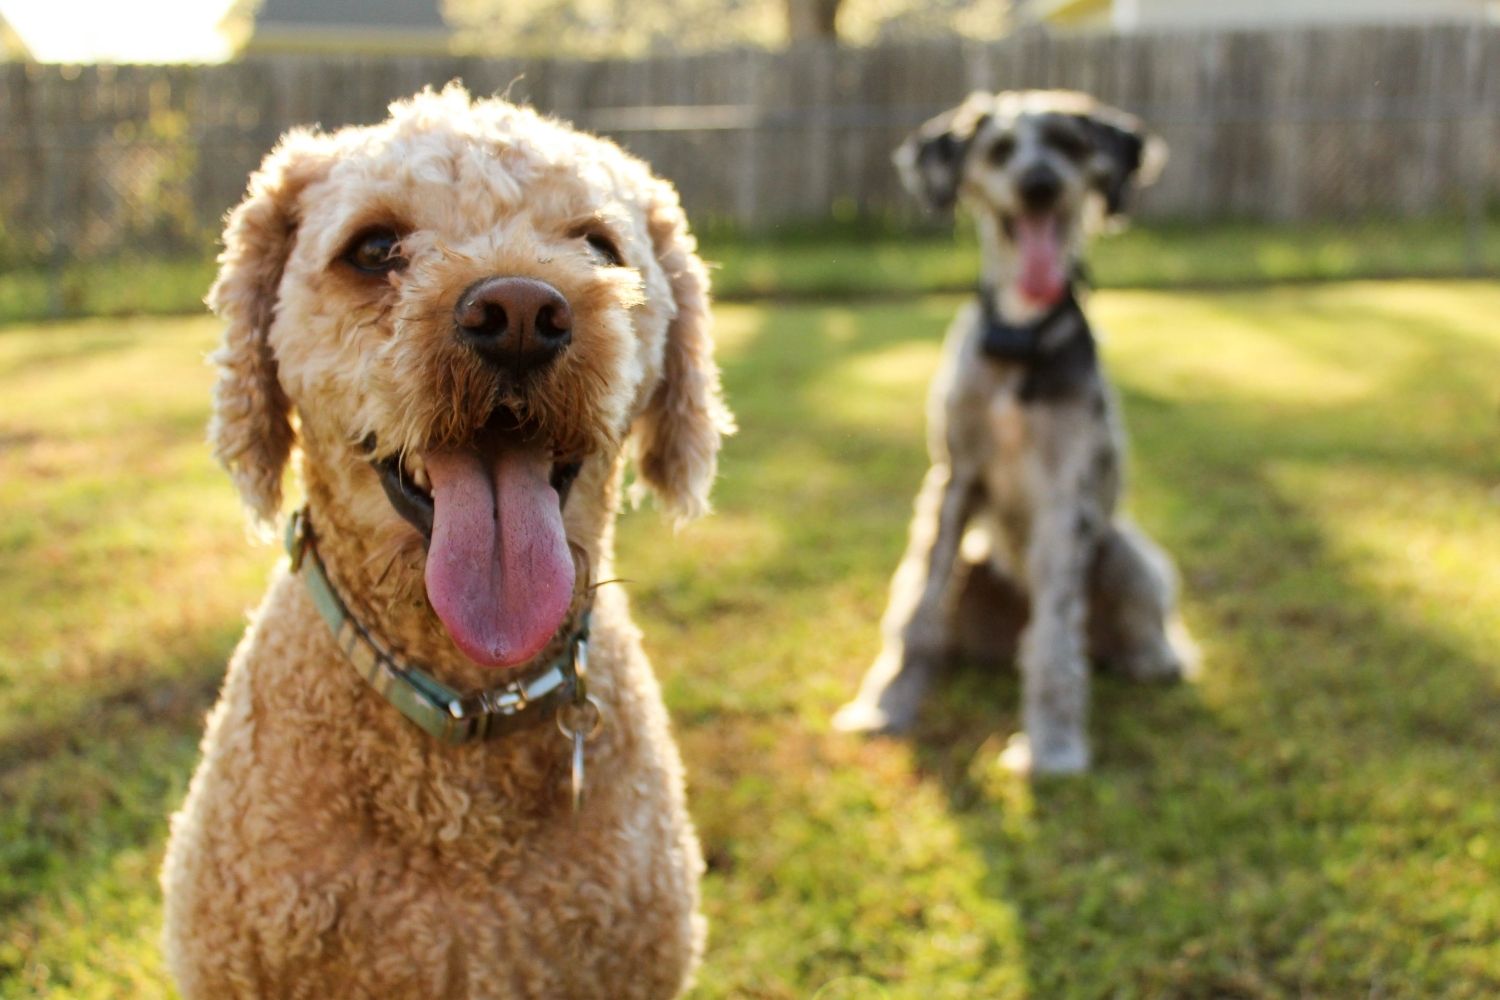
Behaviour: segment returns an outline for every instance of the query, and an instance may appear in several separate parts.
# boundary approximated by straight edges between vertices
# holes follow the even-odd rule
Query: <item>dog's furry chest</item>
[[[295,577],[282,576],[236,656],[206,738],[204,760],[173,830],[165,874],[170,962],[186,996],[548,997],[605,995],[655,997],[675,996],[693,963],[702,932],[695,917],[700,854],[680,797],[680,768],[648,670],[622,606],[606,595],[595,609],[595,684],[611,710],[611,729],[594,745],[592,795],[578,821],[567,814],[561,780],[567,769],[554,728],[519,734],[502,767],[482,766],[490,748],[435,748],[347,671]]]
[[[248,914],[241,923],[251,940],[278,942],[276,954],[263,949],[243,959],[272,994],[285,996],[526,997],[603,995],[624,980],[631,983],[613,996],[665,997],[675,994],[690,962],[695,934],[685,882],[690,875],[670,839],[650,839],[631,856],[605,863],[594,845],[579,844],[581,838],[560,836],[540,851],[519,855],[489,867],[469,863],[449,868],[435,859],[392,849],[348,856],[335,865],[316,858],[278,879],[273,891],[247,894],[257,910],[273,906],[276,917],[266,922]],[[506,975],[495,971],[527,966],[527,957],[557,946],[567,958]],[[644,906],[660,924],[648,931],[638,920]]]
[[[1023,534],[1031,519],[1033,500],[1037,492],[1036,484],[1028,481],[1038,473],[1030,448],[1040,430],[1020,395],[1021,376],[1019,372],[1010,372],[1000,378],[985,404],[981,416],[988,455],[982,466],[982,473],[992,505],[1011,531]]]
[[[960,352],[957,376],[947,390],[945,408],[947,443],[953,465],[970,468],[983,484],[984,504],[975,516],[988,525],[995,542],[1002,544],[1011,566],[1020,567],[1039,523],[1050,511],[1073,510],[1105,520],[1112,514],[1118,494],[1120,442],[1112,402],[1102,376],[1091,378],[1079,393],[1061,398],[1027,399],[1023,391],[1026,373],[1021,364],[997,364],[974,351]]]

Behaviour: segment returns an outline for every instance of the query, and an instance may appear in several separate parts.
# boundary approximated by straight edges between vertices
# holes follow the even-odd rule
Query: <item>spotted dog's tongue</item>
[[[1057,217],[1050,214],[1022,216],[1016,220],[1016,240],[1021,260],[1020,290],[1026,298],[1037,304],[1049,306],[1058,302],[1065,294],[1067,281],[1067,267],[1061,242]]]
[[[550,453],[535,447],[505,447],[485,455],[476,450],[433,452],[424,456],[432,486],[434,521],[425,574],[428,599],[456,645],[472,660],[490,667],[516,667],[539,653],[562,624],[571,603],[575,569],[565,537],[558,495],[549,482]]]

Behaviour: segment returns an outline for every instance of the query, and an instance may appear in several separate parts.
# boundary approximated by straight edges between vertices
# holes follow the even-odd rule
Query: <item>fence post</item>
[[[44,165],[41,203],[44,207],[41,228],[47,240],[48,318],[61,318],[67,310],[67,269],[69,258],[69,238],[79,227],[66,197],[64,178],[67,168],[65,143],[76,131],[76,124],[69,128],[63,124],[59,110],[65,82],[56,67],[45,67],[34,92],[39,99],[33,109],[36,139],[42,151],[41,161]]]
[[[834,79],[839,52],[837,42],[821,41],[807,47],[807,57],[813,61],[811,67],[813,92],[810,104],[810,127],[806,151],[808,156],[808,198],[799,209],[808,204],[816,205],[827,212],[839,198],[833,186],[835,149],[832,126]]]
[[[1477,21],[1469,28],[1465,48],[1464,96],[1461,114],[1463,151],[1461,165],[1464,195],[1465,269],[1470,276],[1477,276],[1485,270],[1484,243],[1486,220],[1485,196],[1488,122],[1483,109],[1484,89],[1483,66],[1485,26],[1483,19]]]
[[[750,225],[759,217],[760,171],[763,146],[762,137],[766,114],[764,89],[762,83],[763,64],[768,57],[760,52],[746,52],[742,56],[746,78],[742,90],[752,111],[752,119],[743,134],[734,209],[735,221],[737,225]]]

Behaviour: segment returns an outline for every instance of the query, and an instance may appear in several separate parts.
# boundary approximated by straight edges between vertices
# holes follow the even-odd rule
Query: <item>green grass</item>
[[[27,268],[0,271],[0,323],[28,321],[52,317],[74,317],[179,314],[201,312],[203,296],[213,279],[215,268],[210,252],[199,256],[176,258],[146,257],[88,262],[72,262],[59,269]]]
[[[1170,224],[1131,227],[1100,241],[1091,252],[1092,276],[1101,288],[1154,288],[1252,285],[1263,283],[1385,277],[1454,276],[1500,270],[1500,220],[1497,216],[1484,227],[1477,243],[1476,259],[1471,261],[1462,225],[1449,220],[1369,220],[1341,225],[1280,226],[1248,223]],[[977,283],[978,258],[972,228],[961,225],[956,234],[912,234],[878,227],[852,234],[838,228],[747,237],[712,233],[705,239],[705,254],[720,264],[715,284],[721,298],[852,296],[872,294],[901,295],[972,289]]]
[[[997,770],[993,760],[1017,720],[1015,678],[960,670],[910,742],[849,740],[826,726],[877,647],[876,624],[923,466],[921,403],[953,297],[858,305],[720,307],[727,386],[744,429],[726,448],[716,514],[673,538],[649,509],[622,518],[619,560],[673,713],[710,869],[704,895],[713,930],[699,998],[1116,996],[1488,996],[1500,992],[1500,421],[1500,290],[1483,284],[1409,282],[1184,293],[1103,291],[1094,302],[1134,434],[1133,514],[1176,554],[1185,577],[1187,617],[1206,653],[1201,683],[1165,690],[1100,679],[1092,726],[1099,766],[1089,778],[1028,785]],[[180,319],[18,327],[0,332],[0,934],[0,997],[107,997],[161,994],[156,877],[167,814],[181,798],[221,666],[277,553],[247,544],[230,489],[202,446],[212,321]]]
[[[1264,283],[1399,277],[1447,277],[1500,272],[1500,216],[1490,217],[1471,252],[1461,222],[1450,219],[1352,221],[1346,224],[1286,225],[1235,223],[1139,225],[1100,241],[1092,254],[1094,280],[1103,288],[1224,287]],[[702,237],[704,256],[715,263],[715,290],[721,301],[899,296],[968,290],[977,283],[977,258],[972,227],[962,224],[955,234],[855,221],[784,227],[756,235],[711,225]],[[65,317],[197,313],[214,271],[209,254],[172,259],[139,258],[73,263],[55,272],[38,268],[0,271],[0,323]]]

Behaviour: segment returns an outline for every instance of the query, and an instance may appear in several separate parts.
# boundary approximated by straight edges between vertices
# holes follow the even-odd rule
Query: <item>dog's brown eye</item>
[[[995,166],[1002,166],[1009,160],[1015,149],[1015,139],[1010,136],[1002,136],[991,145],[988,152],[988,160]]]
[[[594,251],[610,266],[623,266],[624,262],[623,256],[614,242],[607,236],[600,233],[590,233],[585,236],[586,243]]]
[[[362,232],[353,239],[341,258],[362,273],[381,275],[403,268],[407,262],[399,253],[400,234],[388,227],[375,227]]]

